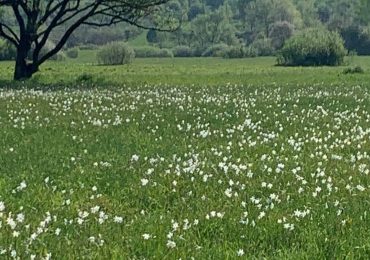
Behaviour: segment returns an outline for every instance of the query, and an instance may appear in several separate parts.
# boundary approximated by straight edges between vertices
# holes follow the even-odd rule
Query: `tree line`
[[[231,46],[240,47],[247,46],[250,55],[271,55],[282,47],[285,41],[297,32],[310,28],[324,27],[332,31],[337,31],[344,39],[346,48],[359,54],[370,55],[370,29],[367,18],[367,10],[368,1],[354,0],[177,0],[169,3],[169,9],[184,20],[182,28],[174,33],[163,33],[150,31],[147,37],[149,41],[162,47],[172,48],[179,45],[191,48],[195,55],[207,54],[206,50],[218,45]]]
[[[309,28],[325,28],[329,30],[338,32],[344,39],[346,48],[361,55],[370,55],[370,29],[368,15],[368,0],[355,0],[174,0],[166,3],[166,11],[174,16],[177,20],[181,21],[181,27],[173,32],[162,32],[155,30],[144,30],[128,24],[121,24],[103,29],[83,26],[77,29],[66,44],[67,48],[82,45],[103,45],[115,41],[128,41],[144,33],[149,44],[160,48],[173,49],[175,56],[208,56],[227,55],[231,57],[246,56],[265,56],[275,54],[292,35]],[[53,38],[59,38],[58,33],[54,33]]]
[[[145,34],[145,38],[149,45],[164,49],[171,49],[176,56],[207,56],[240,57],[273,55],[281,49],[286,41],[294,35],[309,28],[322,28],[339,33],[344,40],[346,49],[362,55],[370,55],[370,33],[368,9],[370,5],[368,0],[124,0],[0,0],[0,35],[6,42],[0,42],[0,46],[15,46],[14,56],[16,60],[15,79],[30,78],[38,69],[40,64],[56,55],[61,50],[77,46],[102,45],[116,41],[128,41]]]

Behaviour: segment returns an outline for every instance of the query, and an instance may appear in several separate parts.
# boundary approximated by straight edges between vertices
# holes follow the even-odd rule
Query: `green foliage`
[[[149,46],[145,46],[147,47],[136,47],[134,48],[135,56],[139,58],[169,58],[173,57],[173,52],[169,49],[162,49],[155,47]]]
[[[238,0],[173,0],[165,5],[164,10],[172,16],[182,20],[182,27],[172,32],[160,32],[153,30],[145,30],[129,25],[117,25],[104,28],[94,28],[83,26],[77,29],[67,44],[67,48],[88,44],[101,45],[114,41],[127,41],[133,46],[147,46],[149,42],[161,48],[174,49],[178,46],[189,46],[192,50],[193,55],[200,56],[209,47],[218,44],[224,44],[238,48],[239,45],[249,46],[256,41],[259,46],[252,46],[252,50],[259,49],[264,43],[259,39],[264,38],[271,38],[273,49],[280,50],[284,44],[293,34],[308,28],[325,27],[332,31],[338,31],[344,39],[346,48],[350,50],[355,50],[361,55],[366,55],[370,53],[369,36],[368,32],[370,1],[365,0]],[[145,21],[146,25],[158,26],[158,20],[162,19],[157,15],[149,18]],[[52,33],[50,40],[56,42],[64,30],[61,28]],[[14,15],[8,11],[3,18],[14,21]],[[257,55],[266,55],[265,51],[260,51]]]
[[[74,59],[78,58],[79,52],[79,48],[75,47],[75,48],[68,49],[66,52],[66,56],[69,58]]]
[[[257,57],[259,53],[258,54],[258,50],[251,46],[246,47],[248,48],[244,48],[244,53],[245,57],[249,57],[249,58],[253,57]]]
[[[195,19],[191,23],[192,40],[193,40],[192,44],[199,48],[204,50],[213,45],[219,44],[223,44],[232,45],[237,43],[238,41],[236,37],[236,30],[233,24],[231,23],[229,10],[224,7],[222,7],[217,10],[208,14],[204,14],[200,15]]]
[[[258,50],[251,46],[246,47],[241,45],[239,46],[231,46],[226,50],[224,51],[223,56],[225,58],[231,59],[248,58],[256,57],[259,55]],[[265,55],[268,56],[270,55]]]
[[[158,42],[158,40],[157,31],[153,29],[152,29],[148,31],[146,37],[148,43],[154,43]]]
[[[16,57],[16,49],[13,44],[12,44],[7,41],[0,39],[0,61],[10,60],[14,60]]]
[[[256,40],[252,37],[262,33],[266,38],[269,34],[269,30],[274,23],[281,22],[286,22],[292,25],[297,28],[300,28],[302,25],[302,19],[301,14],[291,0],[252,0],[247,2],[249,3],[244,4],[244,8],[241,19],[245,21],[246,27],[246,32],[250,33],[252,36],[251,42],[252,41]]]
[[[226,58],[234,59],[235,58],[242,58],[246,57],[246,51],[244,47],[242,46],[232,46],[225,52],[223,57]]]
[[[99,63],[99,64],[106,65],[119,65],[128,64],[132,63],[134,58],[135,58],[135,53],[133,49],[126,44],[119,42],[113,42],[101,48],[101,49],[97,54],[97,59]]]
[[[354,26],[354,25],[349,27],[342,30],[341,34],[345,42],[345,46],[348,50],[353,51],[354,51],[359,55],[370,55],[370,28],[368,27]]]
[[[360,66],[356,66],[354,67],[346,68],[343,72],[343,74],[362,74],[366,71]]]
[[[329,31],[324,29],[308,29],[299,33],[287,41],[285,45],[278,55],[278,65],[295,66],[323,66],[321,65],[335,66],[343,64],[344,58],[347,53],[342,39],[338,33]]]
[[[230,50],[230,46],[225,44],[217,44],[209,47],[202,53],[202,57],[225,57],[226,53]]]
[[[272,41],[270,38],[260,38],[262,39],[258,39],[253,42],[250,47],[256,51],[258,57],[259,56],[269,56],[274,55],[275,51]]]
[[[194,55],[193,49],[188,46],[178,46],[172,49],[172,50],[174,57],[193,57]]]
[[[200,5],[202,4],[199,3],[192,5],[189,7],[188,16],[189,21],[193,20],[195,18],[199,15],[204,13],[204,8]]]
[[[288,22],[284,21],[282,22],[277,22],[273,24],[272,25],[269,32],[269,37],[272,41],[272,44],[275,49],[280,49],[284,45],[285,41],[291,37],[293,35],[294,31],[294,26]]]

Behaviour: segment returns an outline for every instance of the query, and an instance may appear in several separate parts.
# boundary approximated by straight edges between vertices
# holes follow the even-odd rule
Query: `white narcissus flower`
[[[142,235],[143,239],[145,240],[149,240],[151,237],[151,235],[146,233]]]
[[[147,179],[143,179],[145,178],[141,179],[141,184],[142,186],[146,186],[148,184],[149,180]]]
[[[135,154],[134,154],[131,159],[131,161],[134,161],[135,162],[139,160],[139,156]]]
[[[23,213],[19,213],[19,215],[18,213],[16,219],[18,223],[23,223],[25,218]]]
[[[356,186],[357,190],[361,191],[361,192],[365,190],[365,186],[364,188],[362,185],[358,185]]]
[[[176,247],[176,243],[174,241],[170,240],[168,240],[166,246],[169,248],[175,248]]]
[[[237,252],[237,256],[243,256],[245,253],[243,249],[239,249]]]
[[[122,223],[123,222],[123,218],[118,216],[115,216],[113,220],[115,223]]]
[[[8,217],[6,221],[8,226],[11,226],[9,227],[13,230],[16,228],[17,224],[14,220],[13,218],[9,217]]]

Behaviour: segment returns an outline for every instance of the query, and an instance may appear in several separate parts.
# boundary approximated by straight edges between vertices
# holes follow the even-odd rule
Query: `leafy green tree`
[[[272,44],[275,49],[280,49],[284,44],[286,40],[290,38],[293,34],[295,29],[293,25],[286,21],[282,21],[284,22],[277,22],[272,25],[270,29],[269,36],[269,37],[272,41]]]
[[[225,1],[223,0],[205,0],[206,5],[210,6],[213,10],[215,10],[222,6],[223,5]]]
[[[366,24],[370,22],[370,1],[368,0],[359,0],[359,2],[357,6],[355,8],[356,14],[361,23]]]
[[[237,41],[235,34],[235,29],[231,23],[227,11],[227,7],[223,6],[216,11],[209,14],[204,14],[197,17],[191,24],[191,28],[193,39],[198,48],[199,47],[203,49],[208,47],[208,46],[220,43],[233,44]]]
[[[288,22],[298,28],[302,26],[302,20],[301,15],[294,5],[291,0],[255,0],[250,2],[245,7],[244,13],[246,17],[244,19],[247,25],[246,27],[252,34],[256,36],[261,33],[266,36],[269,34],[270,26],[275,23],[284,21]]]

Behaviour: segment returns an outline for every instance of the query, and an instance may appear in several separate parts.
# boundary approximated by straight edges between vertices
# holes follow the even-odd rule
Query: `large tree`
[[[124,22],[141,27],[147,27],[158,26],[148,24],[149,17],[153,17],[154,13],[158,12],[161,6],[171,0],[0,0],[0,36],[6,39],[16,47],[17,53],[14,76],[15,80],[31,78],[33,74],[38,71],[40,65],[59,52],[76,29],[82,25],[101,26],[108,26],[119,23]],[[57,29],[63,28],[63,32],[53,48],[45,53],[42,50],[53,32]],[[1,19],[1,12],[10,13],[14,19]]]

